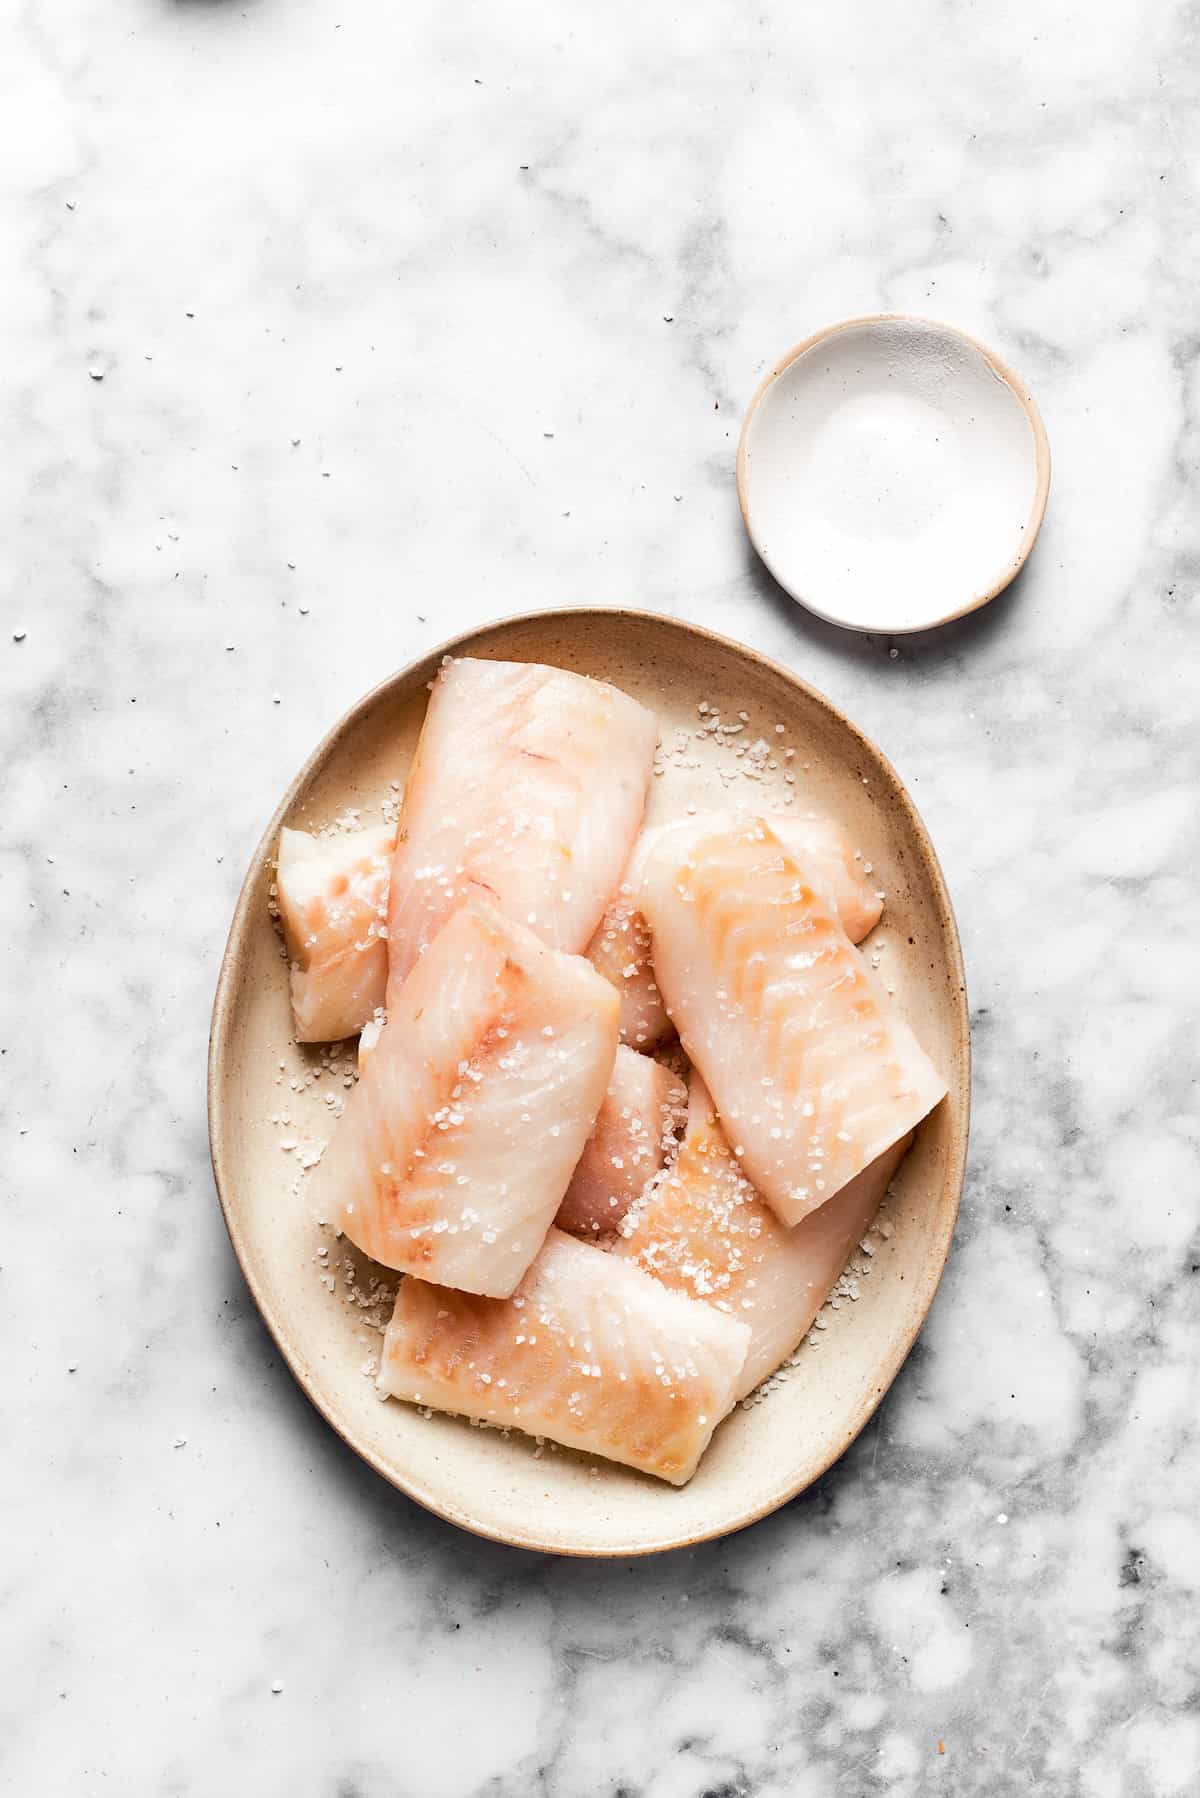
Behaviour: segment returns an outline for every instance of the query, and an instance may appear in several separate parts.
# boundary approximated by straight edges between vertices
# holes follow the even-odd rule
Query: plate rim
[[[737,496],[743,523],[755,552],[783,591],[815,616],[841,628],[868,635],[905,636],[946,625],[981,608],[1012,583],[1026,563],[1040,534],[1048,502],[1052,472],[1051,450],[1044,421],[1029,386],[1004,358],[967,330],[925,314],[888,311],[847,317],[823,326],[784,352],[760,379],[746,408],[739,435],[735,466]],[[893,323],[919,324],[960,340],[977,352],[1016,397],[1030,422],[1035,444],[1036,484],[1019,555],[987,590],[974,594],[959,606],[914,625],[884,626],[860,623],[824,608],[819,602],[796,591],[770,559],[754,530],[749,494],[748,439],[751,425],[762,399],[787,368],[822,342],[853,328]]]
[[[388,1483],[432,1513],[478,1537],[528,1551],[584,1559],[628,1559],[693,1547],[740,1532],[766,1517],[816,1483],[853,1444],[893,1384],[925,1322],[943,1276],[955,1230],[965,1178],[972,1095],[972,1059],[966,975],[957,920],[932,839],[911,796],[886,755],[831,699],[783,664],[735,639],[672,615],[623,606],[567,605],[506,615],[464,630],[411,660],[364,693],[327,730],[290,781],[253,850],[236,899],[216,983],[210,1023],[206,1080],[209,1144],[215,1188],[233,1252],[257,1310],[288,1371],[325,1422],[361,1460]],[[534,1531],[508,1531],[488,1525],[389,1465],[323,1395],[317,1374],[280,1315],[268,1301],[226,1188],[226,1143],[220,1085],[237,1000],[237,977],[245,937],[253,922],[258,884],[287,811],[345,733],[392,689],[408,683],[443,657],[484,647],[490,637],[509,628],[558,620],[618,615],[708,641],[782,678],[823,710],[886,769],[926,861],[942,923],[955,995],[955,1039],[962,1072],[960,1093],[952,1084],[948,1096],[961,1112],[961,1127],[954,1131],[944,1187],[949,1199],[942,1243],[909,1316],[835,1446],[820,1460],[732,1519],[653,1541],[573,1546],[541,1537]]]

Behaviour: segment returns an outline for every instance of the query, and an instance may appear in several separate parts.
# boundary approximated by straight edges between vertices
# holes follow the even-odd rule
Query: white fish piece
[[[637,897],[647,856],[664,831],[679,828],[694,833],[699,825],[728,826],[744,813],[718,811],[641,831],[618,889],[585,954],[617,989],[621,999],[621,1042],[647,1050],[672,1037],[673,1028],[654,973],[651,933]],[[824,876],[846,934],[858,944],[879,921],[883,905],[843,828],[832,819],[812,814],[767,813],[767,822],[792,853],[808,860]]]
[[[419,1405],[506,1426],[634,1467],[681,1487],[691,1477],[719,1422],[731,1408],[750,1338],[749,1327],[668,1289],[630,1263],[553,1229],[515,1296],[502,1300],[475,1297],[408,1278],[402,1282],[385,1340],[379,1377],[381,1391]]]
[[[394,998],[383,1026],[360,1055],[360,1075],[320,1166],[314,1198],[360,1249],[386,1266],[475,1293],[506,1297],[516,1288],[543,1241],[595,1122],[611,1077],[617,1042],[617,996],[584,959],[554,951],[491,907],[472,901],[456,912]]]
[[[596,1121],[555,1220],[558,1228],[589,1240],[615,1232],[629,1208],[662,1169],[674,1148],[687,1111],[687,1090],[672,1070],[622,1045],[617,1050],[610,1084]]]
[[[608,684],[548,666],[464,658],[445,663],[434,686],[401,809],[389,899],[390,987],[398,987],[463,900],[481,896],[557,950],[583,951],[619,881],[642,818],[658,732],[657,720],[643,706]]]
[[[388,966],[386,915],[390,868],[395,840],[394,825],[320,837],[286,828],[280,831],[276,882],[279,912],[290,964],[290,986],[296,1042],[336,1041],[353,1035],[384,1005]]]
[[[387,970],[386,923],[394,826],[319,838],[284,829],[279,850],[279,897],[292,970],[292,996],[298,1041],[336,1040],[356,1033],[385,1003]],[[636,1048],[651,1048],[674,1034],[653,973],[650,932],[638,904],[637,889],[646,852],[665,826],[640,833],[618,888],[584,953],[619,992],[621,1042]],[[768,821],[794,853],[810,853],[828,877],[843,924],[855,942],[877,923],[881,906],[839,826],[827,819],[771,814]],[[737,814],[709,814],[713,820]]]
[[[617,889],[584,953],[618,992],[620,1003],[620,1036],[622,1043],[636,1050],[649,1050],[673,1036],[674,1032],[655,979],[652,961],[650,931],[641,910],[639,896],[642,868],[648,851],[661,831],[662,826],[641,831]]]
[[[690,1080],[687,1129],[674,1166],[628,1212],[615,1253],[636,1263],[671,1288],[748,1324],[752,1340],[738,1384],[738,1398],[752,1391],[797,1348],[842,1273],[852,1249],[865,1234],[912,1139],[910,1134],[899,1140],[827,1202],[790,1230],[782,1225],[746,1177],[731,1149],[702,1078],[694,1072]]]
[[[823,1204],[915,1126],[943,1097],[947,1087],[879,982],[850,942],[819,872],[790,853],[767,822],[754,818],[714,830],[700,821],[694,831],[666,831],[650,852],[642,884],[642,906],[652,931],[657,979],[686,1052],[705,1079],[735,1153],[753,1184],[789,1228]]]

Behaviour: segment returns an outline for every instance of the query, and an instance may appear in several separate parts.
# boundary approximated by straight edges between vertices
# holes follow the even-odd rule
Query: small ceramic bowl
[[[324,738],[284,794],[253,857],[235,913],[216,994],[209,1062],[210,1131],[214,1169],[229,1232],[254,1299],[297,1380],[330,1423],[372,1467],[422,1504],[462,1527],[500,1541],[553,1554],[626,1557],[696,1543],[751,1523],[806,1488],[853,1442],[895,1377],[930,1306],[951,1240],[964,1171],[970,1080],[966,995],[958,934],[932,844],[905,789],[880,751],[829,701],[790,672],[740,645],[676,620],[623,610],[578,609],[507,619],[448,642],[367,695]],[[380,1345],[370,1318],[388,1305],[362,1304],[381,1272],[323,1230],[307,1188],[307,1152],[330,1135],[328,1101],[342,1086],[321,1075],[321,1052],[292,1040],[286,965],[268,908],[279,827],[318,828],[353,808],[374,822],[408,772],[434,676],[444,653],[544,662],[614,681],[658,714],[667,751],[648,803],[651,824],[707,806],[798,804],[839,818],[887,893],[883,921],[872,935],[899,1005],[949,1084],[949,1095],[923,1123],[893,1185],[891,1235],[880,1243],[857,1302],[830,1313],[779,1389],[723,1422],[691,1483],[678,1490],[626,1468],[435,1414],[377,1396],[370,1373]],[[743,776],[737,735],[699,736],[695,725],[712,705],[768,740],[778,753]]]
[[[770,370],[749,404],[738,447],[737,482],[742,515],[753,544],[779,584],[811,611],[839,625],[863,631],[903,634],[947,622],[987,603],[1015,577],[1033,547],[1044,514],[1050,481],[1050,449],[1039,411],[1023,382],[994,353],[960,330],[927,319],[883,313],[833,324],[798,345]]]

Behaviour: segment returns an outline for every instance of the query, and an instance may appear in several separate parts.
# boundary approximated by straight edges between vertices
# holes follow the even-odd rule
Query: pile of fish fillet
[[[865,1231],[920,1121],[944,1097],[946,1086],[856,946],[878,922],[882,907],[840,826],[828,818],[717,810],[642,828],[658,737],[657,718],[614,686],[550,666],[457,658],[441,665],[395,826],[322,836],[282,831],[276,888],[289,959],[295,1034],[300,1043],[359,1037],[359,1074],[315,1179],[320,1210],[371,1259],[403,1274],[378,1374],[383,1394],[576,1448],[685,1485],[724,1416],[794,1352]]]

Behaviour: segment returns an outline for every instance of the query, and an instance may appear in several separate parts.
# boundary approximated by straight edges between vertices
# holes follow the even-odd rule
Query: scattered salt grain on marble
[[[271,1683],[270,1691],[274,1695],[278,1695],[282,1693],[284,1688],[282,1681],[276,1680]]]
[[[76,1372],[78,1368],[78,1362],[72,1362],[67,1364],[67,1370],[70,1375]]]
[[[180,1449],[186,1446],[188,1439],[184,1436],[176,1436],[173,1441],[173,1449]]]
[[[13,631],[13,641],[19,643],[23,642],[26,638],[27,632],[23,629]]]

